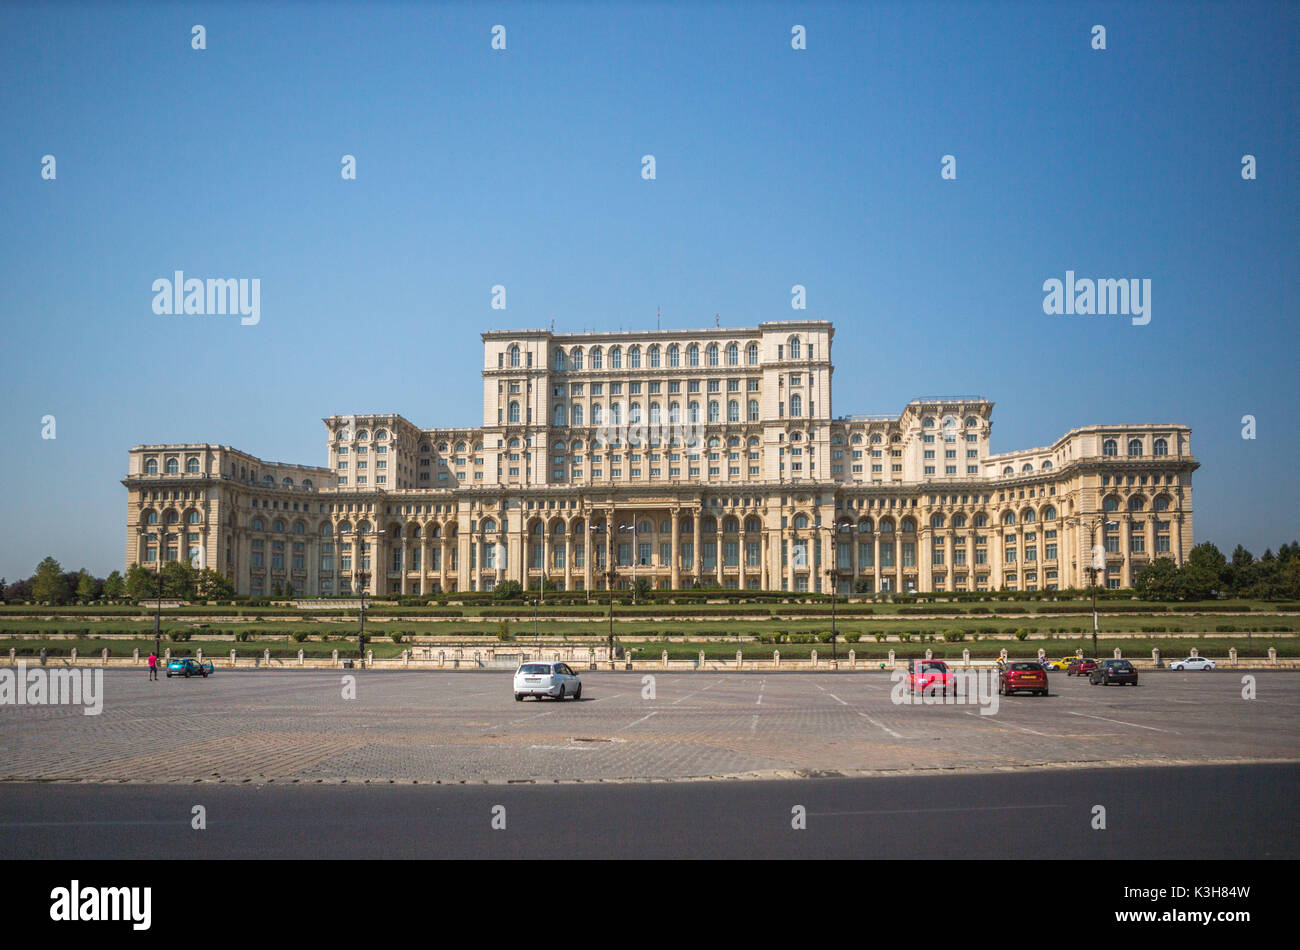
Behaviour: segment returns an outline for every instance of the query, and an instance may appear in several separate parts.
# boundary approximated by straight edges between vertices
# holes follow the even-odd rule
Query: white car
[[[1216,667],[1213,661],[1205,657],[1197,656],[1177,661],[1171,663],[1171,670],[1214,670]]]
[[[565,662],[525,662],[516,669],[513,684],[515,701],[522,701],[525,696],[532,695],[537,697],[550,696],[558,700],[562,700],[569,696],[576,700],[581,699],[582,685],[579,677]]]

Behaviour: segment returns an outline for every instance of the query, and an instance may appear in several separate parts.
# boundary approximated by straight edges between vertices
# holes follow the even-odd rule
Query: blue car
[[[214,667],[212,661],[208,660],[201,663],[197,660],[192,658],[180,658],[171,660],[167,665],[166,675],[170,678],[174,675],[188,677],[196,675],[206,677],[214,672]]]

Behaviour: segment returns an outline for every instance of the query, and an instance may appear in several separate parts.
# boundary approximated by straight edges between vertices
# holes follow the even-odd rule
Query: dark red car
[[[913,694],[928,693],[935,695],[947,695],[950,690],[955,697],[957,695],[955,675],[943,660],[920,660],[914,659],[909,661],[908,674],[909,689]]]
[[[1047,674],[1040,663],[1033,661],[1010,661],[1000,670],[999,681],[999,695],[1009,695],[1018,691],[1025,691],[1044,696],[1048,695],[1048,681]]]
[[[1097,660],[1085,658],[1072,663],[1067,670],[1067,676],[1088,676],[1097,666]]]

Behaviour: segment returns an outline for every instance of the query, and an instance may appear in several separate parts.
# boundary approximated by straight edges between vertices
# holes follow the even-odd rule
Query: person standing
[[[158,680],[157,667],[157,655],[152,651],[148,659],[149,673],[149,680],[154,681]]]

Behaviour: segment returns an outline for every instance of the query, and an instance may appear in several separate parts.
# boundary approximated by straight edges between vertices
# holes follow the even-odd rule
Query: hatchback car
[[[1127,659],[1107,659],[1098,664],[1089,675],[1089,680],[1092,685],[1138,685],[1138,672]]]
[[[1213,661],[1205,657],[1196,656],[1172,662],[1171,665],[1171,670],[1214,670],[1216,667]]]
[[[1057,660],[1046,660],[1046,665],[1049,670],[1063,671],[1068,669],[1071,664],[1079,661],[1083,657],[1075,656],[1067,656]]]
[[[215,671],[211,660],[200,662],[193,658],[178,658],[170,661],[167,665],[166,674],[169,678],[175,675],[185,677],[198,676],[207,677]]]
[[[561,701],[569,696],[576,700],[581,698],[582,686],[579,676],[565,663],[558,662],[529,662],[521,664],[514,674],[513,686],[515,701],[522,701],[525,696],[531,695],[540,698],[547,695]]]
[[[1073,661],[1067,669],[1067,676],[1083,676],[1091,674],[1097,665],[1096,659],[1084,658]]]
[[[908,682],[911,693],[926,693],[946,696],[950,690],[955,698],[957,694],[955,675],[943,660],[913,660],[909,661],[908,672]]]
[[[1018,691],[1025,691],[1044,696],[1048,695],[1048,675],[1038,661],[1010,661],[999,673],[999,694],[1008,696]]]

